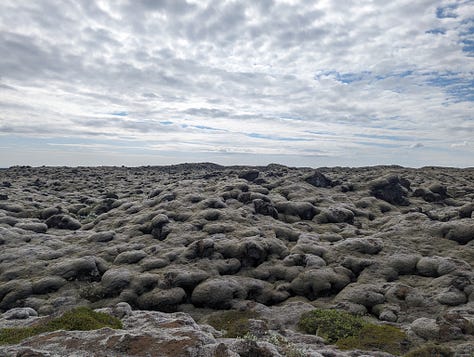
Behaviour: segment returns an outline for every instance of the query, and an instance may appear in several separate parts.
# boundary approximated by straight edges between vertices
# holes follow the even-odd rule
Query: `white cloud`
[[[467,147],[469,145],[467,141],[462,141],[464,142],[456,143],[451,144],[451,147],[454,148],[458,148]]]
[[[200,160],[199,152],[234,152],[260,155],[263,163],[277,155],[292,155],[297,159],[308,155],[333,157],[340,164],[393,163],[416,165],[435,164],[443,156],[429,151],[415,163],[403,160],[402,149],[407,147],[406,140],[417,143],[422,140],[434,149],[445,150],[456,147],[474,155],[472,146],[455,144],[472,141],[474,63],[462,40],[474,15],[472,4],[466,1],[338,1],[176,1],[98,1],[28,2],[5,1],[0,4],[0,94],[0,133],[26,137],[99,139],[107,141],[129,139],[130,148],[173,150],[189,157],[188,161]],[[456,153],[451,161],[464,166],[463,156]],[[124,117],[106,115],[114,112],[127,112]],[[274,139],[261,139],[262,134]],[[0,135],[0,144],[7,139]]]

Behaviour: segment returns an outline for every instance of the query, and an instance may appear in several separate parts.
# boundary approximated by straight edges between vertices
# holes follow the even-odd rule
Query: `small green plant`
[[[122,329],[122,324],[120,320],[107,314],[98,312],[86,307],[79,307],[72,310],[65,312],[62,316],[46,321],[41,322],[37,325],[29,327],[13,328],[8,328],[0,329],[0,345],[10,344],[14,344],[18,343],[24,339],[30,337],[43,333],[59,330],[93,330],[105,327],[110,327],[116,329]]]
[[[24,328],[5,328],[0,330],[0,345],[11,344],[16,344],[24,339],[43,332],[41,331],[36,333],[36,329],[31,327],[26,327]]]
[[[259,314],[253,311],[246,311],[229,310],[220,312],[210,316],[206,322],[219,331],[224,329],[225,333],[224,337],[229,338],[233,338],[242,337],[251,331],[249,331],[250,325],[248,319],[255,319],[259,317]]]
[[[279,346],[285,345],[288,344],[288,341],[282,336],[275,333],[270,333],[267,338],[268,342],[269,342],[274,345]]]
[[[110,327],[116,329],[122,328],[122,324],[120,320],[110,315],[95,311],[87,307],[79,307],[66,312],[61,316],[50,321],[47,325],[50,329],[57,330],[61,329],[66,330],[92,330],[99,329],[103,327]]]
[[[302,349],[298,348],[295,344],[290,342],[284,337],[275,333],[271,333],[267,336],[266,340],[272,344],[278,347],[285,357],[306,357],[307,355]]]
[[[252,341],[256,342],[258,341],[258,337],[251,333],[252,332],[249,332],[245,333],[241,338],[247,341]]]
[[[286,356],[287,357],[306,357],[307,355],[302,349],[298,348],[295,344],[291,343],[288,343],[284,348],[284,352]]]
[[[430,343],[419,347],[407,353],[404,357],[451,357],[455,355],[450,348]]]
[[[323,337],[327,342],[336,344],[339,348],[344,349],[379,350],[395,354],[401,354],[404,350],[406,341],[406,336],[404,332],[397,328],[389,325],[378,325],[370,323],[358,316],[351,315],[350,313],[333,309],[326,310],[322,309],[318,309],[302,314],[298,327],[305,332]]]
[[[352,315],[350,313],[343,311],[331,309],[317,309],[302,314],[298,326],[303,331],[310,334],[315,334],[322,337],[330,343],[334,343],[342,338],[353,336],[362,328],[365,322],[362,318]]]
[[[384,325],[366,324],[356,335],[340,339],[335,344],[341,349],[381,350],[396,355],[398,355],[404,352],[404,343],[406,340],[406,334],[396,327],[388,325]]]

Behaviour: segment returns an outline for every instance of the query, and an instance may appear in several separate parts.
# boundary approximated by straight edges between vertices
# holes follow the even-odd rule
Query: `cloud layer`
[[[474,6],[472,1],[379,1],[217,1],[153,0],[107,1],[61,1],[45,0],[22,2],[6,0],[0,6],[0,166],[19,164],[118,165],[162,164],[187,161],[212,161],[227,164],[241,163],[260,164],[275,162],[293,165],[345,165],[354,166],[380,164],[474,166]]]

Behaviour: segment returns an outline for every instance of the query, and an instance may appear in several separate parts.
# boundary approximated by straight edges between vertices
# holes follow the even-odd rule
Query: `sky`
[[[114,165],[160,165],[203,161],[229,165],[237,164],[262,165],[277,163],[293,166],[358,166],[393,164],[413,167],[430,166],[474,167],[474,0],[328,0],[314,1],[268,0],[255,1],[193,0],[1,0],[0,5],[0,168],[15,165],[56,165],[79,166]]]

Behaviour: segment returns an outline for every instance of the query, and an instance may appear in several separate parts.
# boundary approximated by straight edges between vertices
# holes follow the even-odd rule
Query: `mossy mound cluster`
[[[18,328],[8,328],[0,329],[0,345],[11,344],[16,344],[26,338],[34,336],[42,333],[60,330],[78,330],[82,331],[99,329],[105,327],[110,327],[116,329],[122,329],[122,324],[120,320],[107,314],[98,312],[86,307],[79,307],[66,312],[61,316],[48,321],[45,321],[33,326]]]
[[[303,314],[299,322],[299,328],[306,333],[315,334],[324,338],[327,342],[336,344],[341,349],[348,350],[352,349],[369,350],[377,350],[399,355],[407,351],[407,339],[405,333],[401,330],[395,327],[387,325],[378,325],[367,322],[362,317],[356,316],[346,312],[332,309],[327,310],[323,309],[317,309]]]

